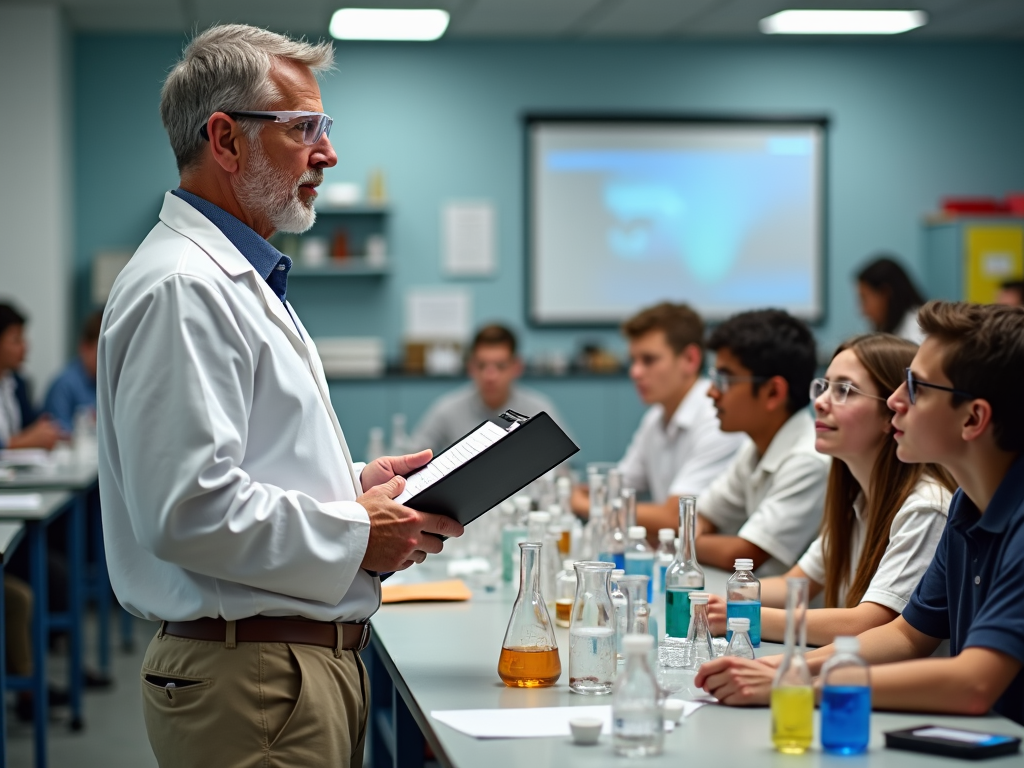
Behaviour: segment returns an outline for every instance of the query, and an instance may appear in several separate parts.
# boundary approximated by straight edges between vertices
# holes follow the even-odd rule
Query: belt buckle
[[[371,632],[370,628],[370,624],[367,620],[362,626],[362,631],[358,646],[356,650],[360,652],[366,648],[369,644]]]

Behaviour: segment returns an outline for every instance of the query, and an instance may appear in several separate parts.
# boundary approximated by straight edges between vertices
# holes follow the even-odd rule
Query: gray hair
[[[334,51],[329,41],[313,44],[248,25],[232,24],[215,26],[192,39],[165,80],[161,93],[160,114],[174,152],[179,172],[185,171],[200,159],[205,141],[199,132],[214,112],[265,110],[282,96],[268,76],[274,59],[279,58],[305,65],[316,75],[333,67]],[[251,138],[258,134],[263,121],[247,120],[242,123],[243,131]]]

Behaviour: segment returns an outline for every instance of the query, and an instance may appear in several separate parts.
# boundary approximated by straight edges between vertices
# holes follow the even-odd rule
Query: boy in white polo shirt
[[[701,562],[730,571],[736,558],[750,558],[761,575],[776,575],[792,567],[817,534],[820,524],[830,459],[815,451],[814,421],[808,409],[810,384],[816,369],[815,342],[806,324],[780,310],[761,310],[737,314],[714,330],[707,345],[717,354],[709,391],[724,432],[744,432],[749,438],[725,472],[698,498],[697,555]]]

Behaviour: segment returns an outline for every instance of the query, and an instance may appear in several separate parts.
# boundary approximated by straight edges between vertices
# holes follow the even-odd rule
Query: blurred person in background
[[[28,346],[25,336],[26,317],[9,304],[0,303],[0,449],[31,448],[52,449],[63,436],[60,426],[47,416],[39,414],[33,406],[25,380],[18,373],[27,356]]]
[[[1024,306],[1024,280],[1013,280],[1002,283],[994,303],[1003,305],[1014,306]]]
[[[44,402],[44,412],[54,419],[62,430],[69,433],[73,430],[76,412],[82,408],[90,408],[94,414],[96,403],[96,376],[98,343],[102,318],[102,311],[96,311],[87,318],[81,332],[76,358],[70,362],[51,384]]]
[[[857,286],[862,315],[868,319],[875,331],[889,333],[919,344],[924,338],[917,322],[917,311],[926,302],[900,264],[888,256],[881,256],[868,263],[857,275]]]

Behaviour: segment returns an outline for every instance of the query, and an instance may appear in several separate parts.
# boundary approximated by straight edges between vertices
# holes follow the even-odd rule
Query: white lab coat
[[[380,580],[360,568],[369,537],[369,517],[356,500],[361,485],[332,406],[319,355],[308,334],[249,263],[212,222],[186,202],[168,193],[156,225],[116,281],[105,311],[99,345],[98,382],[99,479],[107,560],[116,596],[130,612],[149,619],[180,620],[220,616],[230,620],[256,615],[297,615],[317,620],[363,621],[380,606]]]

